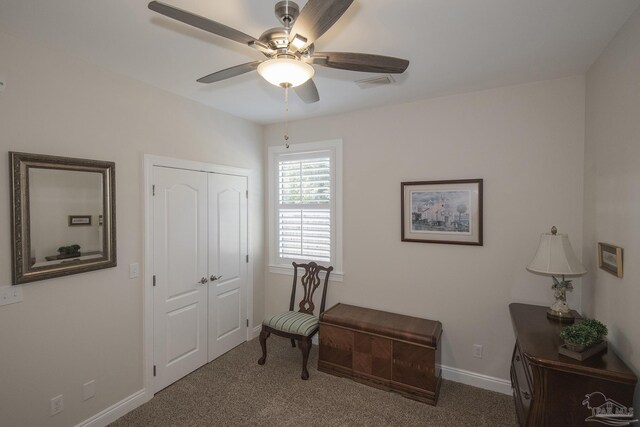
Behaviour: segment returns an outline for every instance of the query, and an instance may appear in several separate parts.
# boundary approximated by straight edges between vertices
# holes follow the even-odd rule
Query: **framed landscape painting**
[[[401,212],[402,220],[401,235],[402,241],[483,246],[482,198],[483,180],[479,179],[463,180],[401,182]]]

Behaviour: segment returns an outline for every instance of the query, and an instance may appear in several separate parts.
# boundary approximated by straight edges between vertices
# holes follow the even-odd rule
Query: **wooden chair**
[[[301,379],[306,380],[310,377],[307,368],[308,357],[312,344],[312,337],[319,331],[318,322],[319,318],[314,315],[315,306],[313,302],[313,295],[322,282],[318,274],[322,271],[326,272],[323,288],[319,315],[324,313],[328,279],[333,267],[322,267],[313,262],[306,264],[298,264],[294,262],[294,276],[289,311],[271,317],[263,321],[259,339],[262,349],[262,356],[258,361],[258,365],[264,365],[267,354],[266,341],[271,333],[280,336],[291,339],[292,347],[296,347],[296,340],[303,356]],[[304,268],[304,274],[301,278],[301,284],[304,289],[304,295],[299,305],[299,311],[294,311],[296,288],[299,268]]]

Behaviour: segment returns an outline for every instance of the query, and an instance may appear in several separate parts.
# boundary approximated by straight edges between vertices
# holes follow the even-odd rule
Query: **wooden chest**
[[[409,398],[435,405],[438,398],[441,382],[440,355],[440,340],[442,333],[442,326],[440,322],[343,304],[338,304],[320,315],[319,338],[320,343],[318,369],[323,372],[351,378],[362,383],[386,390],[396,391]]]

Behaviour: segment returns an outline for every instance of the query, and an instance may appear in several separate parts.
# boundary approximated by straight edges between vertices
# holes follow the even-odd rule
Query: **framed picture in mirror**
[[[92,216],[90,215],[69,215],[69,219],[68,224],[70,226],[91,226],[92,220]]]

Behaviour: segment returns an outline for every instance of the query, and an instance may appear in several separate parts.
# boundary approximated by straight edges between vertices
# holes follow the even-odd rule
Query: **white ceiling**
[[[290,119],[331,114],[455,93],[584,73],[640,3],[635,0],[356,0],[339,22],[315,43],[317,51],[345,51],[380,54],[410,59],[409,68],[394,85],[362,90],[353,81],[376,75],[317,67],[315,81],[320,93],[321,101],[307,106],[291,95]],[[194,80],[215,71],[264,57],[253,49],[171,20],[148,10],[146,0],[0,0],[0,30],[66,51],[83,59],[174,93],[258,123],[272,123],[284,120],[284,91],[266,82],[254,72],[210,85],[199,84]],[[256,37],[268,28],[279,26],[272,9],[277,0],[163,0],[172,5],[202,15]]]

